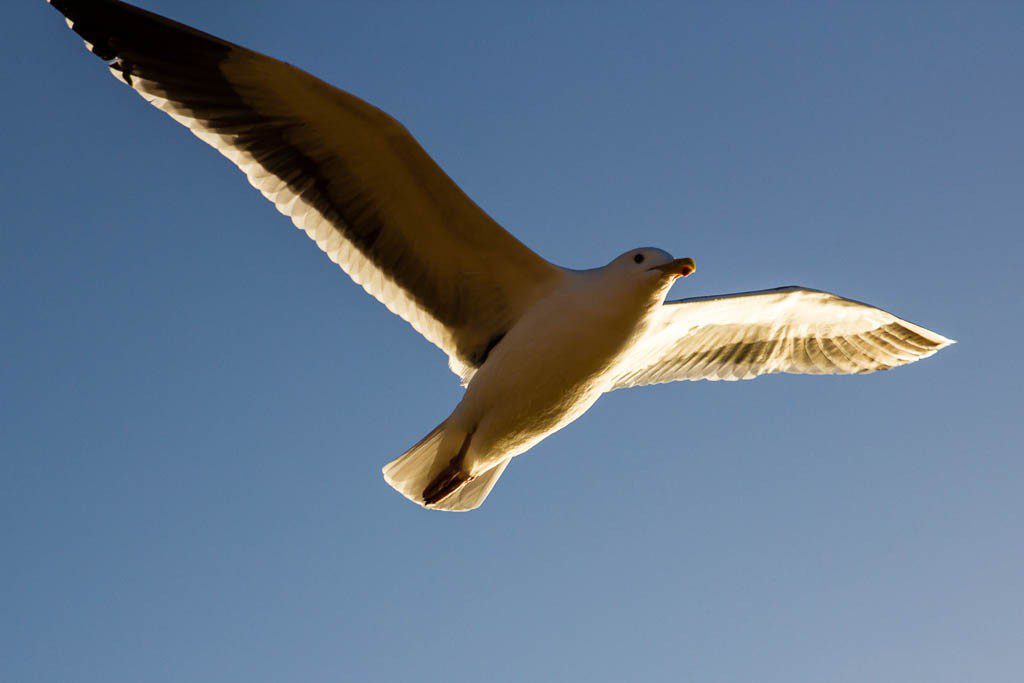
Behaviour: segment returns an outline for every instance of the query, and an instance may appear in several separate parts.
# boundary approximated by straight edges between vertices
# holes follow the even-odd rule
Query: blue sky
[[[0,679],[14,681],[723,681],[1018,681],[1024,666],[1024,460],[1019,343],[1024,161],[1020,3],[406,3],[146,1],[145,6],[295,63],[375,103],[402,120],[470,195],[529,245],[560,265],[589,268],[635,245],[655,245],[698,260],[699,273],[676,287],[680,297],[801,283],[867,301],[961,341],[917,366],[865,377],[770,377],[751,382],[678,384],[615,393],[511,467],[483,509],[468,515],[427,514],[386,488],[378,469],[445,417],[462,392],[441,354],[354,285],[220,157],[114,81],[41,0],[10,4],[3,27],[4,163],[0,165],[0,529],[3,539]]]

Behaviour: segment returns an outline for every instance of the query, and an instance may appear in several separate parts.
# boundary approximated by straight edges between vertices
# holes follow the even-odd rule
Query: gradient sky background
[[[40,0],[7,4],[2,31],[4,100],[0,269],[0,529],[3,539],[0,679],[7,681],[543,681],[1019,681],[1024,667],[1024,501],[1020,282],[1024,204],[1024,4],[1011,2],[618,4],[253,2],[148,0],[146,6],[307,68],[398,116],[471,196],[529,245],[563,266],[593,267],[638,244],[696,257],[700,271],[674,291],[680,297],[801,283],[867,301],[959,340],[960,344],[910,368],[864,377],[770,377],[747,383],[677,384],[615,393],[511,467],[483,509],[467,516],[423,512],[387,488],[378,470],[446,416],[462,392],[440,353],[353,284],[215,153],[112,79]]]

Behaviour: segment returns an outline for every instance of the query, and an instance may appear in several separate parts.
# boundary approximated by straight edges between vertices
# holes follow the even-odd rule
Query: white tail
[[[446,423],[442,423],[403,455],[389,463],[383,469],[383,475],[388,484],[408,499],[424,507],[423,491],[449,463],[456,453],[442,453],[440,449]],[[428,507],[432,510],[457,511],[468,511],[479,507],[484,501],[508,464],[506,460],[485,473],[473,479],[443,499]]]

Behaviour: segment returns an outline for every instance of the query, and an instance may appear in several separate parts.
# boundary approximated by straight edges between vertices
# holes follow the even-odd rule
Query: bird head
[[[624,253],[612,261],[608,267],[631,279],[658,287],[667,287],[678,278],[688,276],[697,270],[693,258],[681,258],[677,259],[667,252],[656,248],[637,248]]]

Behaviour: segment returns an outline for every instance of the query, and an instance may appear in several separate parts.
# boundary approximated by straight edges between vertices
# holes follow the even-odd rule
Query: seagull
[[[434,510],[467,511],[481,506],[512,459],[582,416],[601,396],[616,389],[685,380],[743,380],[774,373],[857,374],[889,369],[929,357],[954,341],[877,308],[822,291],[800,286],[666,302],[672,283],[695,272],[695,262],[655,248],[635,248],[592,270],[572,270],[549,263],[506,231],[459,189],[399,122],[374,106],[293,66],[117,0],[48,0],[115,77],[232,161],[262,193],[354,281],[446,354],[466,391],[449,417],[382,471],[388,484],[414,503]]]

